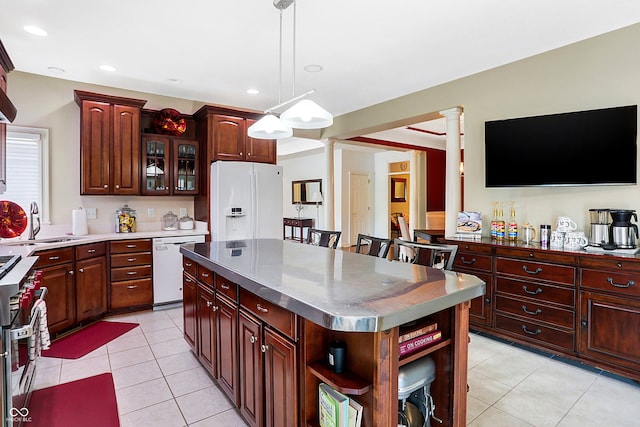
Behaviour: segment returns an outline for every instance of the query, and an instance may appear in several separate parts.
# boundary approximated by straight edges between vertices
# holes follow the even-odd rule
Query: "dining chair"
[[[394,239],[394,260],[411,263],[424,265],[445,270],[452,270],[453,265],[458,248],[456,245],[438,244],[412,242],[400,239]],[[402,251],[403,247],[407,250]]]
[[[309,229],[305,243],[329,248],[336,249],[341,235],[341,231],[320,230],[311,228]]]
[[[389,252],[393,240],[389,239],[376,237],[358,233],[356,247],[356,253],[359,253],[377,257],[386,258]]]
[[[412,240],[409,229],[408,224],[404,216],[398,216],[398,218],[397,218],[400,229],[401,238],[408,241]]]

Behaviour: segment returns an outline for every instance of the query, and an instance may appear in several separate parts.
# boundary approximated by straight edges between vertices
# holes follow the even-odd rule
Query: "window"
[[[14,202],[21,206],[28,214],[31,203],[35,201],[39,207],[39,213],[42,223],[49,223],[48,146],[48,129],[7,126],[6,160],[7,172],[7,189],[1,197]]]

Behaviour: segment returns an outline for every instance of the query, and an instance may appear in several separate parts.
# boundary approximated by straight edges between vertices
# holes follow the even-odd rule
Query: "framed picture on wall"
[[[406,202],[406,178],[391,178],[391,202]]]

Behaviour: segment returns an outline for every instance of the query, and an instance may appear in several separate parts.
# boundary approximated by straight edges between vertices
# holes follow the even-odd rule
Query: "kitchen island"
[[[436,364],[436,378],[430,388],[437,408],[434,413],[447,426],[465,426],[466,416],[468,322],[469,300],[484,294],[485,284],[475,276],[440,270],[342,251],[274,239],[259,239],[184,245],[181,250],[184,256],[184,293],[185,337],[201,360],[251,426],[318,425],[318,385],[323,382],[346,394],[364,406],[362,426],[397,426],[398,369],[403,365],[429,354]],[[410,322],[418,325],[436,322],[444,338],[433,345],[401,357],[398,342],[400,327]],[[326,362],[329,345],[336,339],[347,344],[346,369],[341,375],[331,372]]]

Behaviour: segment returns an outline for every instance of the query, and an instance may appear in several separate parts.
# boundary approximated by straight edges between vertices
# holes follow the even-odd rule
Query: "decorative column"
[[[457,215],[461,208],[461,191],[460,164],[461,157],[460,152],[461,148],[460,133],[460,117],[462,110],[459,106],[438,112],[446,118],[446,170],[445,193],[445,237],[453,237],[456,233]]]
[[[323,200],[325,224],[321,227],[318,223],[315,227],[329,230],[333,230],[335,226],[334,205],[334,151],[335,139],[330,137],[325,143],[324,149],[325,159],[325,181],[323,187],[323,194],[324,202]]]

